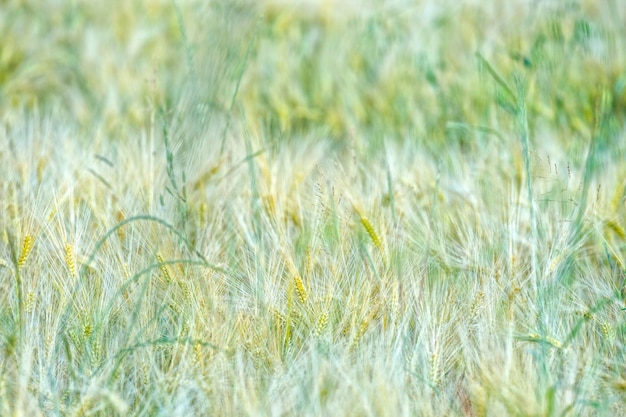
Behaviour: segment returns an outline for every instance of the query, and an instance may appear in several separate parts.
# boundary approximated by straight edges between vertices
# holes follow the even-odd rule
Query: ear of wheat
[[[20,254],[18,261],[18,268],[23,268],[31,251],[34,244],[34,237],[28,233],[24,238]]]
[[[325,331],[328,324],[328,318],[329,320],[328,312],[324,311],[319,317],[316,324],[315,331],[315,336],[319,338],[320,337],[321,337],[324,332]]]
[[[164,264],[164,260],[162,256],[158,253],[156,256],[157,261],[160,265],[159,267],[161,271],[163,278],[167,284],[171,282],[171,276],[167,267],[168,266]]]
[[[308,298],[306,290],[304,286],[304,284],[301,278],[298,274],[294,274],[294,282],[296,291],[299,299],[302,304],[305,304]]]
[[[64,248],[65,254],[66,265],[70,274],[70,277],[76,277],[76,270],[75,259],[72,246],[68,243],[66,243]]]
[[[361,213],[357,211],[360,221],[370,238],[375,247],[383,253],[383,248],[382,241],[380,237],[367,217],[366,217]]]

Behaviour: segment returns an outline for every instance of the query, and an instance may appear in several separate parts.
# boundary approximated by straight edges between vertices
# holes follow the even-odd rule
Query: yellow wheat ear
[[[117,234],[120,241],[124,242],[126,237],[125,227],[121,227],[117,229]],[[122,210],[118,210],[116,214],[116,219],[119,224],[127,218]]]
[[[362,211],[353,204],[353,208],[358,217],[361,224],[367,233],[371,240],[374,246],[379,250],[383,257],[383,261],[386,262],[384,247],[382,240],[380,236],[368,218],[364,215]]]
[[[308,298],[306,289],[304,283],[300,274],[292,258],[285,253],[285,252],[281,250],[282,255],[285,261],[287,269],[293,277],[293,283],[295,287],[296,292],[301,303],[305,304]]]
[[[319,338],[320,337],[321,337],[325,330],[328,324],[329,316],[327,311],[324,311],[318,318],[314,331],[315,336]]]
[[[160,269],[162,273],[162,275],[166,283],[172,282],[171,281],[171,276],[167,267],[167,265],[163,264],[164,260],[160,253],[157,253],[156,257],[157,261],[160,265]]]
[[[365,230],[372,241],[373,245],[377,247],[379,251],[383,252],[383,242],[376,230],[372,224],[369,220],[357,206],[352,202],[352,208],[358,217],[361,224]]]
[[[23,268],[31,251],[34,244],[34,238],[33,236],[29,234],[24,237],[24,241],[23,242],[21,251],[20,256],[18,260],[18,268]]]
[[[367,217],[363,216],[360,212],[356,212],[359,216],[361,223],[368,234],[374,245],[382,252],[383,250],[383,246],[380,237]]]
[[[64,248],[66,265],[70,274],[71,277],[76,277],[76,267],[74,254],[72,246],[68,243],[66,243]]]
[[[297,273],[295,276],[294,274],[294,282],[296,291],[300,300],[302,304],[305,304],[308,298],[306,290],[304,286],[304,284],[301,278]]]

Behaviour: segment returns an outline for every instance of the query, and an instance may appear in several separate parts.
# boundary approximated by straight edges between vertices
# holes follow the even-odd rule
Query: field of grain
[[[172,0],[120,1],[6,0],[0,11],[0,416],[543,416],[626,416],[626,10],[619,0],[438,1],[434,0]]]

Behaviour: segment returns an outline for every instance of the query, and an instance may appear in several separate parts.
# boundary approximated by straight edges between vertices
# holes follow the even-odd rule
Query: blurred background
[[[447,146],[461,146],[469,151],[510,130],[506,99],[477,55],[482,56],[511,86],[515,78],[523,80],[533,141],[549,135],[567,148],[573,157],[585,148],[594,128],[594,112],[604,91],[617,124],[626,119],[626,10],[618,0],[597,1],[462,1],[403,0],[389,1],[322,0],[112,1],[4,0],[0,12],[0,113],[5,124],[35,112],[52,113],[111,140],[126,140],[150,127],[156,115],[180,126],[181,140],[218,139],[226,128],[231,134],[244,131],[281,140],[291,140],[316,132],[342,141],[359,137],[373,144],[386,139],[418,141],[436,152]]]

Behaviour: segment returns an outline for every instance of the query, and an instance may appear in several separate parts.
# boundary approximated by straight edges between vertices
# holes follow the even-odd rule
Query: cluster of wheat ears
[[[144,87],[134,87],[118,55],[100,58],[119,70],[118,76],[84,75],[84,83],[71,84],[67,108],[47,101],[56,81],[31,94],[41,100],[0,103],[0,193],[0,416],[245,416],[626,416],[626,264],[626,163],[624,61],[614,45],[626,45],[624,31],[610,31],[610,20],[586,2],[546,19],[529,18],[507,45],[463,55],[470,35],[489,39],[490,31],[479,29],[482,15],[500,31],[495,18],[516,19],[513,12],[472,2],[448,12],[469,16],[456,28],[436,6],[405,0],[400,8],[369,3],[360,15],[350,1],[338,2],[334,16],[323,2],[263,2],[262,13],[245,2],[214,2],[194,21],[195,2],[152,3],[145,16],[170,17],[160,30],[133,32],[88,32],[76,59],[85,66],[110,33],[149,49],[164,72],[155,71]],[[0,84],[6,72],[17,81],[4,87],[8,94],[29,94],[19,82],[57,59],[47,55],[20,71],[23,56],[8,49],[0,57]],[[590,86],[577,70],[566,73],[578,92],[545,90],[559,79],[569,52],[587,69],[603,58],[610,69]],[[185,83],[175,84],[174,70],[152,42],[175,32],[187,74]],[[113,90],[93,126],[91,110],[76,112],[102,84]],[[409,23],[418,18],[440,38],[447,35],[452,42],[420,52],[414,41],[429,35]],[[203,55],[201,38],[246,21],[240,37],[231,34]],[[66,10],[76,26],[91,21],[89,10]],[[124,92],[143,97],[139,111],[125,101]],[[527,50],[529,56],[500,59],[506,49]],[[131,20],[136,6],[123,6],[118,17]],[[15,22],[31,13],[13,4]],[[603,41],[616,56],[601,55]],[[10,32],[9,18],[1,15],[0,24]],[[471,62],[471,76],[458,72]],[[125,117],[126,128],[112,120]]]

